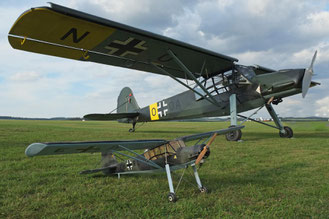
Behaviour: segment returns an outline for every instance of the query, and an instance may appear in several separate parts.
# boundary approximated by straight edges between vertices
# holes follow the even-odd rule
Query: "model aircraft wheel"
[[[177,201],[177,197],[176,197],[175,193],[169,193],[168,197],[168,201],[171,202],[176,202]]]
[[[284,126],[285,133],[283,133],[279,132],[280,137],[285,138],[292,138],[293,136],[293,131],[290,127],[286,126]]]
[[[227,141],[237,141],[241,139],[242,135],[242,131],[240,129],[238,130],[232,131],[227,133],[226,136]],[[232,127],[234,126],[229,126]]]
[[[200,192],[203,193],[208,193],[208,191],[206,187],[202,186],[200,189]]]
[[[131,129],[130,127],[129,132],[134,132],[136,130],[132,128]]]

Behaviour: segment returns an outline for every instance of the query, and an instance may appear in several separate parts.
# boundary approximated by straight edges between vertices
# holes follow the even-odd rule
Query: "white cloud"
[[[329,96],[328,96],[324,98],[316,101],[316,115],[319,116],[328,117],[329,115]]]
[[[315,50],[318,49],[318,58],[315,65],[316,75],[314,80],[320,81],[322,85],[311,89],[305,100],[298,96],[285,98],[283,103],[275,107],[281,116],[306,116],[327,113],[329,89],[328,85],[329,71],[329,29],[324,27],[329,25],[328,11],[324,9],[325,1],[275,0],[256,0],[240,1],[236,0],[178,1],[126,0],[128,1],[106,0],[73,0],[59,2],[67,6],[103,17],[155,32],[240,59],[240,63],[248,65],[257,64],[277,69],[308,66]],[[42,1],[36,0],[32,2],[18,3],[13,2],[11,6],[0,8],[0,100],[2,104],[0,111],[0,115],[29,116],[37,117],[64,116],[80,116],[86,113],[97,112],[106,112],[116,107],[116,99],[123,87],[128,86],[132,88],[140,106],[144,106],[182,91],[186,89],[170,78],[163,76],[87,62],[81,62],[15,50],[10,47],[7,38],[7,33],[17,17],[25,10],[31,7],[45,5]]]
[[[40,73],[36,73],[38,72],[30,71],[32,72],[19,72],[11,76],[10,79],[16,81],[35,81],[40,79],[44,76]]]

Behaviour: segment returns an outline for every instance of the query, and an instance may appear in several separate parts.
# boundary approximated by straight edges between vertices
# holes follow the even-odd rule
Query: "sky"
[[[281,104],[274,106],[279,116],[287,117],[320,116],[329,117],[329,0],[175,0],[76,0],[58,1],[54,0],[52,2],[58,4],[169,37],[239,59],[239,64],[252,65],[256,64],[279,70],[289,68],[305,68],[309,66],[314,52],[318,49],[318,56],[314,67],[315,75],[312,80],[322,84],[310,89],[304,100],[301,94],[286,98]],[[8,41],[8,33],[17,18],[28,8],[48,5],[46,1],[32,0],[2,0],[0,4],[0,115],[27,117],[80,117],[89,113],[106,113],[116,108],[117,97],[123,87],[128,86],[132,89],[140,107],[143,107],[186,90],[187,89],[169,77],[88,62],[82,62],[21,51],[12,49]],[[268,118],[267,111],[263,110],[257,115]]]

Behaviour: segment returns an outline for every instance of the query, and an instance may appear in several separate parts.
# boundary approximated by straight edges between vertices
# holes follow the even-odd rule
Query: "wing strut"
[[[214,105],[218,106],[220,105],[216,102],[214,102],[205,95],[204,95],[187,85],[179,80],[174,76],[162,68],[157,65],[153,63],[151,63],[152,65],[160,71],[167,75],[179,83],[195,93],[204,98],[209,102]]]
[[[159,165],[155,163],[150,160],[148,160],[144,157],[143,157],[139,154],[138,154],[132,150],[131,150],[128,148],[121,145],[118,145],[119,147],[136,155],[138,156],[136,157],[135,157],[116,151],[115,152],[120,154],[122,155],[130,158],[141,162],[159,169],[163,169]]]
[[[219,103],[217,102],[207,90],[188,69],[174,54],[171,50],[167,50],[168,54],[172,57],[185,73],[189,75],[196,83],[206,94],[207,95],[204,95],[187,85],[179,80],[174,76],[168,72],[164,69],[160,67],[155,63],[151,63],[155,68],[162,72],[162,73],[167,75],[179,83],[187,88],[205,99],[212,104],[217,106],[220,107]]]
[[[213,102],[215,105],[219,106],[218,102],[216,101],[208,91],[197,79],[191,72],[178,58],[170,49],[167,52],[174,60],[181,69],[194,80],[197,85],[206,93]],[[206,96],[205,94],[204,97]]]

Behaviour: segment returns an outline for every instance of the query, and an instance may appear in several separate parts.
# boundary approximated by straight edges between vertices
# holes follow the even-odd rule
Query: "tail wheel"
[[[280,137],[283,138],[292,138],[293,136],[293,131],[290,127],[286,126],[284,126],[285,133],[283,133],[279,132]]]
[[[229,132],[225,135],[228,142],[229,141],[239,141],[241,139],[242,135],[242,131],[240,130],[241,129],[237,130]],[[229,126],[232,127],[234,126]]]

